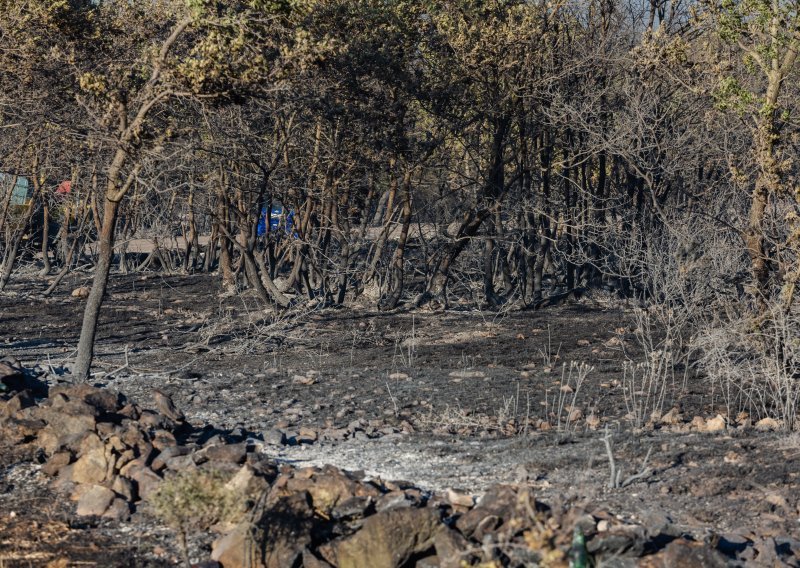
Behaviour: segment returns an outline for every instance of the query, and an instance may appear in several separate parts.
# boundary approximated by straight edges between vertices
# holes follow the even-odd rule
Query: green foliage
[[[744,115],[751,110],[755,100],[755,96],[749,91],[741,86],[740,82],[735,77],[724,77],[720,81],[713,94],[715,105],[720,111],[734,111],[740,115]]]

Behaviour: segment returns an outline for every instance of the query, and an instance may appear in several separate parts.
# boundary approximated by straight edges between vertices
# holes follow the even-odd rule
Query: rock
[[[286,490],[291,493],[306,491],[310,496],[315,509],[329,515],[334,507],[356,496],[378,498],[380,493],[374,486],[357,483],[338,469],[331,467],[327,467],[320,471],[311,470],[308,478],[302,478],[303,473],[301,469],[295,473],[295,477],[289,479],[286,483]]]
[[[94,485],[83,493],[78,502],[77,511],[77,515],[82,516],[98,516],[103,515],[112,503],[115,497],[114,492],[106,487],[98,485]]]
[[[439,560],[439,564],[440,568],[461,568],[464,562],[468,561],[469,551],[469,543],[461,534],[454,530],[447,527],[443,527],[434,535],[434,547]]]
[[[153,429],[174,430],[177,426],[176,422],[166,416],[150,410],[145,410],[140,413],[139,424],[146,429]]]
[[[119,498],[115,498],[110,505],[102,515],[103,517],[119,521],[125,521],[129,520],[131,512],[129,503],[125,499]]]
[[[15,417],[18,411],[34,406],[35,402],[31,393],[27,390],[22,390],[6,401],[0,400],[0,423],[10,418]]]
[[[79,298],[84,299],[88,297],[90,293],[90,288],[86,286],[82,286],[75,289],[71,292],[71,296],[75,298]]]
[[[369,496],[355,496],[336,505],[331,511],[331,517],[336,520],[343,520],[348,521],[360,519],[365,517],[367,513],[374,503],[373,497]]]
[[[109,468],[109,463],[106,456],[105,448],[101,446],[89,450],[79,457],[73,466],[72,473],[72,481],[76,483],[93,484],[99,484],[106,480],[106,476]]]
[[[471,508],[474,504],[474,498],[472,495],[449,488],[445,490],[445,499],[450,503],[454,505],[467,508]]]
[[[197,466],[194,459],[195,454],[188,454],[184,455],[178,456],[166,460],[166,468],[173,471],[180,471],[182,470],[196,468]]]
[[[171,432],[161,429],[154,432],[151,437],[152,438],[151,442],[154,448],[160,451],[166,449],[166,448],[175,446],[177,443],[175,436]]]
[[[474,378],[483,378],[487,375],[481,371],[473,370],[457,370],[449,373],[449,377],[457,379]]]
[[[165,448],[154,458],[151,464],[151,468],[156,472],[159,472],[165,468],[171,459],[180,456],[184,456],[192,452],[190,447],[173,445]]]
[[[263,433],[264,442],[267,444],[279,446],[285,445],[287,441],[284,432],[280,430],[276,429],[271,429]]]
[[[638,564],[644,568],[693,568],[697,567],[712,568],[723,568],[729,565],[723,555],[705,544],[680,538],[669,543],[664,550],[654,555],[646,557]]]
[[[318,436],[317,431],[311,428],[301,427],[298,432],[296,439],[298,444],[309,444],[313,443],[318,440]]]
[[[518,515],[517,506],[519,495],[514,487],[502,485],[498,485],[490,488],[474,508],[459,518],[456,522],[456,528],[466,537],[470,537],[484,518],[493,517],[503,520],[511,519]],[[535,501],[536,510],[546,510],[545,506]]]
[[[162,478],[148,467],[138,462],[138,460],[133,461],[134,467],[130,467],[123,475],[134,481],[136,485],[136,491],[140,499],[146,499],[157,490],[162,480]]]
[[[306,549],[303,553],[302,558],[302,564],[303,568],[332,568],[331,564],[315,556],[310,550]]]
[[[57,386],[50,389],[50,398],[54,399],[56,395],[63,395],[70,401],[79,401],[89,405],[104,413],[110,414],[115,413],[122,408],[123,397],[115,391],[107,389],[103,389],[92,386],[88,384],[80,384],[69,386]]]
[[[120,415],[128,418],[132,420],[137,420],[140,418],[141,412],[138,406],[133,403],[129,403],[119,410],[118,413]]]
[[[181,411],[177,409],[169,395],[158,389],[154,389],[152,393],[156,408],[160,414],[178,423],[185,422],[185,415]]]
[[[30,391],[35,397],[46,397],[48,393],[48,387],[44,382],[36,378],[28,371],[14,358],[5,358],[0,363],[0,393],[5,391],[14,392],[20,392],[26,390]]]
[[[723,416],[718,414],[715,418],[707,420],[705,424],[705,432],[717,432],[722,431],[726,429],[726,421]]]
[[[111,488],[115,493],[128,502],[134,502],[136,497],[135,489],[130,479],[120,476],[114,476],[113,480],[111,484]]]
[[[238,444],[225,444],[215,445],[204,448],[201,452],[209,461],[238,464],[242,464],[245,460],[247,451],[247,443],[240,443]]]
[[[244,522],[239,525],[231,532],[214,542],[211,556],[213,560],[220,562],[225,568],[283,568],[296,565],[311,542],[311,534],[314,514],[308,502],[308,496],[304,493],[297,493],[277,500],[273,505],[265,510],[261,519],[254,525]]]
[[[15,445],[30,441],[40,437],[45,425],[44,421],[28,419],[8,419],[2,426],[2,438],[5,445]],[[50,454],[54,452],[57,445],[57,440],[51,444],[52,450],[48,452],[45,446],[40,445],[40,447],[45,447],[45,451]]]
[[[88,432],[94,432],[96,421],[92,414],[76,415],[68,414],[47,408],[45,412],[38,413],[47,424],[38,434],[38,443],[48,454],[52,454],[61,449],[70,447],[81,440]]]
[[[327,441],[342,441],[348,438],[348,433],[347,429],[332,428],[327,428],[322,430],[320,434],[321,439]]]
[[[42,467],[41,469],[43,473],[52,477],[57,475],[61,469],[70,464],[72,457],[71,452],[67,451],[55,452]]]
[[[781,427],[781,423],[773,418],[766,417],[756,422],[755,426],[756,430],[763,431],[778,431]]]
[[[262,477],[256,475],[254,468],[249,465],[243,465],[239,470],[226,484],[226,488],[237,495],[246,496],[250,496],[257,495],[269,488],[267,480]]]
[[[389,492],[379,497],[376,503],[375,508],[377,512],[382,512],[397,508],[411,507],[413,503],[404,492],[398,490]]]
[[[252,530],[249,524],[243,523],[213,542],[211,558],[226,568],[265,568],[265,564],[262,562],[260,546],[251,535]],[[255,536],[261,537],[261,533]]]
[[[418,559],[414,564],[414,568],[440,568],[441,562],[438,555],[431,555],[423,558]]]
[[[434,543],[434,537],[441,526],[439,514],[431,509],[412,509],[396,509],[368,517],[359,531],[350,537],[335,543],[334,550],[336,565],[340,568],[397,568],[404,565],[413,557],[430,550]]]
[[[8,380],[9,380],[24,376],[24,369],[15,362],[13,362],[6,360],[0,361],[0,381],[10,387]]]

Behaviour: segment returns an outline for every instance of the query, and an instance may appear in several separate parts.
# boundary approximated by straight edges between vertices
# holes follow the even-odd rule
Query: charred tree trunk
[[[402,184],[403,188],[403,202],[401,216],[401,230],[397,246],[394,252],[391,264],[390,273],[390,290],[383,307],[386,309],[394,309],[398,304],[402,296],[404,288],[404,255],[408,239],[412,214],[411,183],[411,177],[412,173],[409,168],[404,175]]]
[[[78,354],[71,374],[81,380],[86,380],[89,376],[90,369],[94,354],[95,339],[103,298],[106,291],[113,258],[114,234],[118,215],[119,201],[106,200],[100,234],[98,240],[99,252],[92,285],[86,304],[78,347]]]

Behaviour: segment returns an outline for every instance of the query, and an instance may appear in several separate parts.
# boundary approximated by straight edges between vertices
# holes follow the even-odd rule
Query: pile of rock
[[[528,486],[495,486],[478,500],[468,494],[451,490],[439,494],[426,492],[409,483],[384,481],[330,467],[301,469],[273,463],[258,451],[260,443],[240,433],[221,433],[191,427],[166,394],[154,390],[152,409],[144,408],[115,392],[84,384],[53,387],[44,395],[21,367],[8,363],[0,369],[0,438],[7,444],[28,445],[56,486],[77,500],[77,514],[125,520],[172,476],[194,470],[223,471],[246,505],[233,525],[215,527],[222,534],[215,542],[208,566],[266,568],[292,566],[356,568],[393,568],[403,566],[454,568],[466,565],[522,566],[548,564],[553,566],[586,565],[590,556],[596,564],[612,558],[639,557],[672,541],[669,547],[649,557],[650,566],[686,565],[725,566],[725,557],[710,546],[689,541],[661,526],[653,531],[597,511],[588,512],[575,508],[552,509],[534,499]],[[314,441],[321,433],[298,431],[295,442]],[[353,423],[349,431],[371,433],[369,423]]]

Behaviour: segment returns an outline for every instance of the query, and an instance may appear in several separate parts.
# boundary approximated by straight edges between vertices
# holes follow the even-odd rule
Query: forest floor
[[[538,501],[568,503],[704,540],[724,539],[732,547],[759,542],[759,565],[777,561],[798,566],[800,523],[800,435],[757,431],[744,417],[731,416],[707,379],[683,371],[669,381],[662,405],[642,393],[642,381],[624,367],[642,361],[633,313],[618,302],[590,299],[536,311],[502,313],[471,310],[375,312],[365,309],[312,306],[275,321],[255,297],[245,294],[220,299],[217,279],[204,275],[174,276],[115,274],[102,315],[93,384],[118,390],[134,401],[149,401],[154,387],[170,394],[190,424],[266,441],[260,450],[280,462],[296,465],[330,464],[385,479],[404,479],[433,492],[453,487],[477,494],[496,483],[525,483],[532,487]],[[0,456],[0,567],[41,565],[63,558],[86,565],[113,566],[173,565],[179,556],[170,531],[138,512],[129,522],[89,521],[73,516],[74,504],[60,497],[36,465],[9,451]],[[33,277],[18,277],[0,297],[0,356],[15,356],[24,366],[47,368],[51,383],[66,379],[65,371],[77,344],[84,301],[70,292],[89,283],[90,276],[77,274],[48,299],[41,295],[47,284]],[[609,462],[604,441],[607,427],[623,477],[639,472],[646,457],[650,471],[623,489],[608,489]],[[303,427],[320,434],[314,443],[295,443]],[[663,419],[648,420],[655,406],[662,406]],[[194,544],[198,555],[208,543],[201,538]],[[719,414],[727,419],[727,427],[714,421]]]

